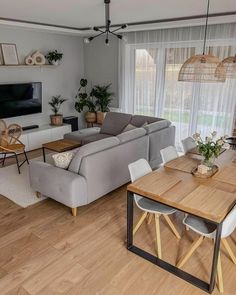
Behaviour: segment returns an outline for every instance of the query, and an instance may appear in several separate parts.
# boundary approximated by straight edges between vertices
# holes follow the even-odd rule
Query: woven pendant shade
[[[196,55],[191,57],[187,60],[185,62],[182,66],[179,73],[178,80],[178,81],[193,82],[225,82],[226,76],[226,71],[224,66],[217,57],[216,57],[212,55],[208,55],[202,54],[204,55]],[[219,74],[217,76],[216,73],[216,69],[218,69]]]
[[[222,75],[221,68],[223,65],[226,71],[226,76],[227,78],[236,79],[236,56],[232,57],[225,58],[218,66],[216,69],[216,74],[214,74],[218,77],[221,77]]]

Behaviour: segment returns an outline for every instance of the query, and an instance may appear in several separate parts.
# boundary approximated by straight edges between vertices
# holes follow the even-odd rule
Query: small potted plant
[[[52,51],[51,51],[44,57],[46,57],[49,63],[49,64],[57,66],[62,59],[63,55],[63,53],[60,53],[56,50]]]
[[[58,126],[63,125],[63,115],[58,113],[60,112],[59,111],[61,106],[67,99],[62,98],[61,95],[57,95],[59,96],[53,96],[51,100],[50,100],[48,104],[51,106],[51,109],[54,114],[52,115],[50,115],[51,123],[51,125],[55,125]]]
[[[78,89],[78,93],[75,98],[76,98],[75,107],[76,111],[81,112],[84,110],[87,110],[85,114],[85,119],[87,123],[95,123],[96,121],[96,106],[91,95],[88,95],[87,90],[86,88],[88,83],[87,79],[81,79],[80,82],[80,88]]]
[[[98,106],[97,117],[97,123],[102,124],[106,115],[107,112],[109,112],[109,107],[112,100],[112,96],[115,95],[109,90],[111,86],[111,84],[107,84],[109,85],[100,86],[98,85],[93,87],[91,94],[93,96],[96,98],[96,105]]]

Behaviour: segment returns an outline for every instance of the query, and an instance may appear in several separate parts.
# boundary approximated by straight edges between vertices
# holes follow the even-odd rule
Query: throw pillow
[[[52,157],[54,161],[55,166],[59,168],[66,169],[69,167],[71,161],[74,156],[75,153],[73,151],[69,151],[69,152],[60,153],[53,155],[52,156]]]
[[[122,133],[132,130],[137,128],[137,127],[131,124],[128,124],[122,131]]]

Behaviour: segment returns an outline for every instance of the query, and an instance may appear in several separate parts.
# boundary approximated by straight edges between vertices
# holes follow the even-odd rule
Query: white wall
[[[78,88],[80,79],[84,76],[84,46],[82,38],[75,36],[71,36],[52,33],[41,32],[34,30],[30,30],[18,28],[7,28],[0,25],[0,43],[16,43],[20,63],[24,63],[24,57],[34,51],[39,50],[45,54],[50,50],[56,49],[64,53],[63,61],[60,66],[53,68],[21,68],[13,67],[6,68],[4,67],[0,68],[0,83],[19,82],[42,82],[43,88],[43,112],[39,114],[30,115],[22,117],[11,118],[6,120],[8,123],[12,122],[21,124],[23,126],[34,124],[44,125],[49,122],[50,107],[48,106],[48,102],[52,95],[58,95],[60,94],[65,98],[69,99],[62,108],[64,116],[76,114],[79,118],[79,126],[83,125],[82,115],[79,115],[74,109],[74,98]]]
[[[92,85],[112,83],[111,89],[115,94],[114,99],[112,102],[112,107],[118,107],[118,46],[118,38],[110,36],[110,43],[108,47],[104,41],[105,41],[103,36],[94,39],[91,43],[85,45],[85,76]]]

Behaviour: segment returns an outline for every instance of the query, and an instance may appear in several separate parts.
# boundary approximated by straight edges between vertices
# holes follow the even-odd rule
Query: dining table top
[[[216,223],[221,223],[236,203],[236,151],[232,150],[226,150],[216,159],[215,164],[219,167],[219,171],[213,176],[209,178],[198,178],[191,173],[194,165],[197,167],[201,159],[199,155],[195,155],[190,153],[170,162],[156,170],[140,178],[134,182],[128,185],[127,190],[131,192],[165,204],[182,211],[186,213],[192,214]]]

